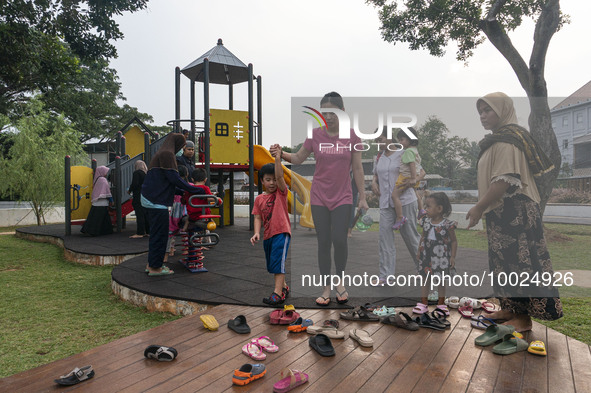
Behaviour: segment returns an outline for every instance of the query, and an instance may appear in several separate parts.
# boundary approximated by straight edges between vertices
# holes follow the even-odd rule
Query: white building
[[[590,81],[557,105],[551,110],[552,126],[556,135],[562,157],[563,169],[568,165],[572,172],[568,173],[562,173],[560,177],[566,177],[579,178],[591,176],[591,81]]]

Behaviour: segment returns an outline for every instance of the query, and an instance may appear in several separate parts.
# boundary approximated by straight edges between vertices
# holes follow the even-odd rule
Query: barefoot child
[[[402,206],[400,197],[405,190],[410,187],[415,189],[419,187],[420,182],[417,182],[417,177],[421,170],[421,158],[416,147],[419,143],[418,139],[411,139],[402,129],[397,135],[398,143],[402,145],[404,149],[401,159],[400,172],[393,191],[392,196],[397,219],[392,228],[397,231],[404,225],[407,219],[402,213]],[[417,195],[419,212],[418,217],[421,218],[425,213],[422,204],[422,199]],[[416,137],[417,133],[415,129],[411,127],[409,128]]]
[[[450,201],[445,193],[441,192],[428,195],[425,202],[426,212],[426,216],[422,221],[423,233],[420,240],[417,258],[419,261],[419,272],[423,277],[432,276],[445,274],[449,276],[451,267],[455,267],[455,259],[457,251],[457,241],[455,233],[457,222],[447,219],[452,210]],[[438,288],[438,305],[443,305],[445,297],[445,287],[441,284]],[[422,294],[421,301],[426,306],[428,301],[427,296],[429,283],[425,282],[422,289]]]
[[[265,165],[259,170],[258,175],[266,191],[255,199],[253,211],[254,218],[254,234],[250,239],[253,246],[260,240],[260,231],[264,226],[264,239],[263,243],[267,264],[268,273],[274,274],[274,291],[268,298],[264,298],[263,302],[270,305],[278,305],[283,303],[289,294],[289,289],[285,280],[285,264],[291,236],[291,228],[287,206],[287,198],[288,192],[281,163],[281,150],[278,146],[274,153],[275,163]]]

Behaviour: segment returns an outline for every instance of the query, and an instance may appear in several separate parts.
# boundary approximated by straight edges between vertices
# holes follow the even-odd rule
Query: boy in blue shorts
[[[289,289],[285,280],[285,264],[291,236],[291,227],[288,213],[287,202],[288,192],[281,163],[281,149],[275,149],[280,152],[275,155],[275,163],[265,164],[257,173],[266,191],[255,199],[253,211],[254,218],[254,234],[250,240],[253,246],[260,240],[260,231],[264,226],[264,239],[263,243],[267,264],[268,273],[274,274],[274,291],[268,298],[264,298],[263,302],[270,305],[278,305],[283,303],[289,294]]]

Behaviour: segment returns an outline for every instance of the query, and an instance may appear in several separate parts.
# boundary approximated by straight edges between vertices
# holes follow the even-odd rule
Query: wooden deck
[[[471,328],[469,321],[452,310],[452,329],[442,332],[425,329],[413,332],[378,323],[353,323],[341,320],[341,327],[345,332],[354,327],[362,327],[371,334],[375,342],[374,348],[363,348],[350,339],[332,340],[336,353],[336,357],[324,358],[309,348],[307,333],[292,334],[287,332],[286,327],[268,324],[269,308],[222,305],[207,312],[216,317],[221,326],[215,333],[204,329],[197,314],[110,343],[73,356],[0,380],[0,392],[76,391],[87,392],[270,392],[283,367],[305,371],[311,377],[309,382],[293,392],[420,392],[591,392],[591,352],[589,346],[537,323],[526,339],[542,339],[548,347],[548,357],[540,357],[524,352],[507,356],[493,355],[491,347],[481,348],[474,345],[474,338],[483,332]],[[245,363],[257,363],[241,353],[241,346],[254,336],[269,335],[280,348],[278,353],[268,355],[264,363],[268,369],[265,377],[243,387],[231,385],[232,371]],[[91,364],[96,374],[94,378],[69,388],[58,387],[52,380],[75,368]],[[144,359],[143,350],[150,344],[173,346],[180,352],[178,358],[170,363]],[[227,320],[244,313],[252,330],[250,335],[238,335],[226,327]],[[338,310],[300,310],[302,316],[319,323],[328,318],[338,319]]]

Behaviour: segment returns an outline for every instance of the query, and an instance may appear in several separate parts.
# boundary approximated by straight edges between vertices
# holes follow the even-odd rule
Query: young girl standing
[[[429,195],[426,199],[425,203],[426,215],[422,221],[423,233],[420,240],[417,258],[419,261],[419,272],[423,277],[432,276],[440,276],[444,273],[450,276],[450,268],[455,267],[455,261],[457,250],[457,241],[455,233],[457,222],[447,219],[451,212],[451,204],[446,194],[442,192],[438,192]],[[429,283],[426,280],[422,290],[421,300],[426,309]],[[445,297],[445,287],[441,284],[438,288],[438,305],[443,305]]]

